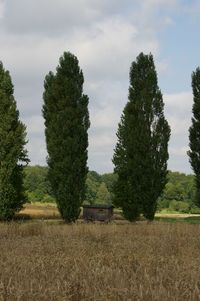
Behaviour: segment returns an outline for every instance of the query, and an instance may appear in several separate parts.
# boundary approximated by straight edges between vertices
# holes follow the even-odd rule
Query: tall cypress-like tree
[[[190,150],[188,153],[190,159],[189,160],[193,170],[195,174],[196,190],[196,205],[200,207],[200,68],[198,67],[195,72],[192,73],[192,81],[193,97],[194,101],[192,110],[193,114],[192,120],[192,124],[189,130],[189,136],[190,144],[189,142]]]
[[[23,185],[23,167],[28,163],[27,152],[24,147],[26,143],[26,129],[23,123],[19,119],[19,113],[16,106],[16,102],[13,95],[13,86],[9,72],[4,70],[2,63],[0,61],[0,219],[8,220],[13,218],[14,214],[21,209],[26,200]]]
[[[83,74],[79,67],[79,63],[76,57],[69,52],[65,52],[61,58],[55,74],[51,72],[46,76],[44,86],[45,89],[43,97],[44,99],[43,114],[45,121],[45,129],[48,157],[47,161],[49,168],[49,180],[51,184],[53,193],[56,199],[59,210],[63,219],[67,222],[73,222],[78,218],[80,211],[80,207],[84,198],[85,190],[85,183],[88,170],[87,165],[87,159],[88,135],[87,131],[89,127],[88,98],[83,92],[83,87],[84,79]]]
[[[164,106],[161,92],[158,86],[157,80],[157,76],[152,55],[145,55],[141,53],[131,67],[130,72],[129,100],[124,109],[119,126],[117,134],[118,139],[115,150],[113,161],[118,178],[114,188],[115,194],[115,205],[122,207],[124,215],[128,220],[133,221],[142,213],[148,220],[153,220],[156,209],[157,201],[165,186],[166,182],[168,153],[168,143],[170,135],[170,128],[164,116]]]

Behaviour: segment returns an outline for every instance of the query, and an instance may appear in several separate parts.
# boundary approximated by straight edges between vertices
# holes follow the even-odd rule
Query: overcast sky
[[[46,152],[43,119],[41,113],[44,76],[51,70],[54,71],[63,52],[68,50],[77,56],[85,78],[84,91],[90,98],[89,108],[90,112],[91,126],[89,133],[89,168],[101,173],[113,171],[112,163],[113,149],[115,145],[117,128],[123,108],[127,101],[129,81],[129,70],[131,63],[141,51],[148,54],[150,52],[154,55],[160,88],[163,94],[165,105],[165,113],[172,130],[169,148],[170,157],[168,167],[172,170],[191,173],[190,167],[186,153],[188,148],[188,131],[191,121],[192,98],[191,83],[191,74],[200,63],[200,41],[199,37],[200,19],[200,0],[55,0],[0,0],[0,59],[3,63],[5,68],[10,71],[15,88],[15,96],[21,118],[27,127],[29,156],[32,164],[46,165]]]

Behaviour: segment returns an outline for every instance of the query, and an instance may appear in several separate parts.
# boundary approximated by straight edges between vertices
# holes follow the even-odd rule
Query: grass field
[[[47,204],[37,203],[35,204],[27,204],[24,209],[20,212],[19,217],[23,217],[25,219],[31,218],[32,219],[56,219],[54,220],[60,219],[60,216],[55,204]],[[193,223],[197,224],[198,222],[200,225],[200,215],[191,214],[187,214],[173,213],[174,214],[166,213],[157,213],[155,219],[156,221],[165,222],[184,222]],[[118,221],[119,220],[123,220],[123,218],[121,215],[120,210],[116,209],[115,212],[114,216],[114,220]]]
[[[60,218],[60,215],[57,209],[55,204],[45,204],[40,203],[36,204],[26,204],[24,208],[20,213],[19,216],[22,216],[26,218],[37,219],[56,219]]]
[[[192,225],[185,223],[163,223],[157,222],[150,224],[143,222],[132,224],[117,225],[111,224],[87,224],[69,225],[32,221],[21,223],[0,224],[0,300],[39,300],[76,300],[114,300],[141,300],[145,301],[156,300],[161,301],[186,300],[196,301],[200,299],[200,225]]]

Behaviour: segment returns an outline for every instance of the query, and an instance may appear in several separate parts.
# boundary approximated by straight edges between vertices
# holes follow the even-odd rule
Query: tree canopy
[[[5,219],[7,220],[13,218],[14,214],[21,209],[26,200],[23,185],[23,168],[28,162],[27,152],[25,148],[26,140],[26,129],[24,124],[19,119],[19,112],[17,109],[16,102],[13,95],[14,89],[9,72],[5,70],[2,63],[0,61],[0,219]]]
[[[152,55],[145,55],[141,53],[131,67],[130,72],[129,100],[124,109],[119,126],[117,134],[118,139],[115,150],[113,161],[115,168],[115,173],[119,176],[115,188],[115,204],[122,207],[124,216],[131,221],[136,219],[139,215],[142,212],[147,219],[152,220],[156,211],[157,201],[165,186],[166,182],[168,153],[168,143],[170,135],[170,128],[164,116],[164,105],[161,92],[158,86],[157,79],[157,75]]]
[[[84,79],[82,71],[80,69],[78,59],[72,54],[68,52],[64,52],[63,56],[61,57],[55,74],[51,72],[45,78],[43,99],[44,98],[43,114],[45,121],[45,131],[48,156],[47,162],[49,167],[49,180],[61,215],[65,221],[70,222],[74,221],[79,217],[80,207],[84,199],[85,189],[85,183],[88,170],[87,165],[88,129],[90,124],[89,120],[88,105],[88,97],[83,94],[83,87]]]
[[[192,73],[192,78],[193,100],[193,106],[192,110],[193,114],[192,120],[192,124],[189,130],[189,136],[190,144],[189,142],[190,150],[188,153],[190,162],[190,163],[195,174],[196,190],[196,205],[200,207],[200,68],[197,68],[195,72]]]
[[[198,211],[195,205],[195,175],[187,175],[183,173],[169,171],[167,177],[167,181],[168,181],[162,194],[159,198],[158,205],[158,210],[176,210],[180,211],[180,201],[187,205],[187,213],[197,210]],[[108,204],[113,203],[113,188],[117,180],[116,174],[112,173],[107,173],[101,175],[94,171],[88,171],[86,183],[87,184],[85,197],[83,202],[86,204],[96,204],[100,201],[101,204]],[[48,167],[44,166],[26,166],[25,169],[25,175],[24,184],[26,193],[28,194],[29,202],[55,202],[55,198],[52,197],[52,195],[48,178]],[[103,182],[107,189],[105,196],[110,196],[105,199],[102,193],[100,200],[97,195],[100,187]]]

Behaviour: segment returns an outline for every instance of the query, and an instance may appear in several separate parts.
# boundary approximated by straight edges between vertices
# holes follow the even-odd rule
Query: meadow
[[[172,223],[156,221],[149,224],[143,220],[135,223],[124,223],[118,224],[114,222],[109,224],[88,224],[81,222],[71,225],[67,225],[57,219],[47,221],[35,220],[20,222],[0,223],[0,300],[22,300],[26,301],[39,300],[71,300],[75,301],[82,300],[114,300],[141,300],[145,301],[156,300],[160,301],[187,300],[195,301],[200,300],[200,224],[194,225],[186,223]]]
[[[20,220],[34,219],[39,220],[61,220],[61,218],[56,206],[56,204],[52,203],[52,204],[36,202],[31,204],[26,204],[24,208],[17,216]],[[171,222],[184,222],[191,223],[200,224],[200,214],[193,214],[174,212],[169,212],[164,210],[161,212],[156,213],[155,219],[156,221]],[[122,211],[119,209],[114,208],[114,222],[119,224],[119,221],[122,221],[123,224],[128,222],[124,220],[124,219],[122,215]]]

